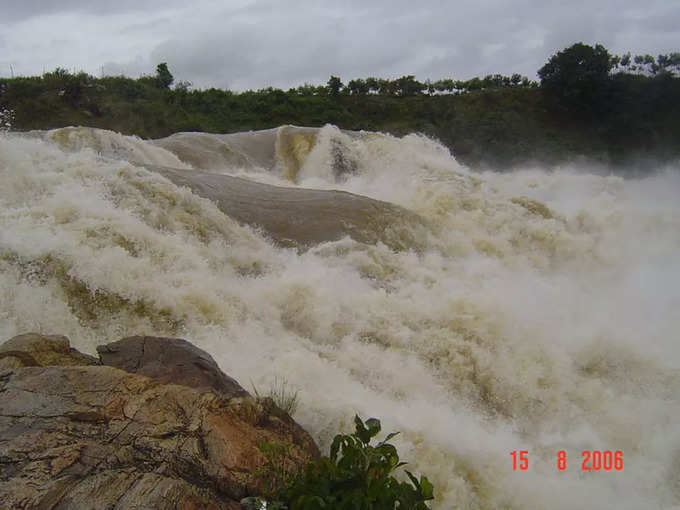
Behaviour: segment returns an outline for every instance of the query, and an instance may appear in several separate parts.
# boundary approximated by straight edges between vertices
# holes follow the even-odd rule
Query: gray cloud
[[[0,24],[0,40],[5,40],[4,62],[0,56],[0,75],[7,75],[10,62],[19,73],[30,74],[59,65],[95,72],[136,74],[153,72],[157,63],[166,60],[176,78],[189,80],[199,87],[217,86],[243,89],[325,82],[332,73],[346,80],[354,77],[416,75],[421,79],[447,77],[465,78],[492,73],[522,73],[534,78],[537,69],[555,52],[575,42],[601,43],[614,53],[655,53],[677,51],[680,38],[680,9],[675,0],[648,0],[642,8],[637,0],[595,3],[584,0],[569,2],[522,0],[510,3],[500,0],[427,1],[414,8],[413,0],[339,0],[332,2],[299,0],[294,3],[271,0],[195,0],[192,4],[170,0],[99,2],[68,0],[53,2],[25,1],[0,4],[7,15]]]
[[[47,16],[60,13],[79,13],[105,15],[123,12],[142,12],[172,4],[174,0],[146,0],[142,2],[135,0],[100,1],[85,0],[0,0],[0,12],[2,16],[0,20],[0,25],[21,22],[37,16]]]

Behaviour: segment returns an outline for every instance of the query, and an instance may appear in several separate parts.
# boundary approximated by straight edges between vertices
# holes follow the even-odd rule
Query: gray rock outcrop
[[[248,394],[235,380],[223,373],[210,355],[183,339],[145,336],[135,336],[97,347],[102,364],[119,368],[128,372],[148,376],[160,382],[180,384],[201,390],[214,390],[226,397],[244,397]]]

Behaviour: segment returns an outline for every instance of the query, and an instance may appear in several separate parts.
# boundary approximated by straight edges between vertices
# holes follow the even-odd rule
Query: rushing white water
[[[533,169],[507,174],[475,174],[457,164],[445,148],[424,137],[345,133],[328,126],[318,132],[275,130],[253,135],[183,135],[154,143],[93,129],[60,130],[31,138],[0,134],[0,338],[31,331],[66,334],[81,351],[132,334],[181,335],[211,353],[225,371],[247,387],[265,388],[278,376],[299,390],[300,404],[296,417],[325,448],[337,430],[351,431],[353,414],[380,417],[385,431],[401,430],[395,441],[410,470],[426,474],[436,487],[435,509],[680,508],[680,257],[680,173],[669,167],[637,181],[593,175],[573,169],[549,172]],[[432,230],[425,249],[394,251],[382,244],[363,244],[348,238],[320,244],[305,251],[275,246],[262,232],[228,218],[212,203],[144,168],[144,164],[206,169],[286,186],[344,190],[401,205],[424,218]],[[624,471],[581,471],[581,450],[622,450]],[[529,450],[530,469],[513,471],[510,451]],[[566,471],[556,469],[557,450],[568,451]]]

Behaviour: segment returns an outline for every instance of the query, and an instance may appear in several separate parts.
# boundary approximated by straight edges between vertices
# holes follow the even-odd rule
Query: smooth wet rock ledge
[[[81,509],[240,509],[240,499],[261,493],[261,468],[268,462],[258,446],[267,440],[287,444],[287,469],[300,469],[320,453],[311,437],[269,399],[254,399],[234,380],[222,372],[211,356],[184,340],[152,337],[132,337],[98,347],[99,360],[71,348],[67,337],[27,334],[12,338],[0,346],[0,508]]]

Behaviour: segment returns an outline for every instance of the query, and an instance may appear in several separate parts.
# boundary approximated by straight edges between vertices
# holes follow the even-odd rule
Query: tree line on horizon
[[[154,139],[180,131],[206,131],[220,133],[269,128],[284,124],[320,126],[330,122],[344,129],[381,131],[399,135],[417,131],[441,140],[464,162],[473,166],[488,164],[497,167],[514,165],[524,160],[556,162],[582,155],[602,161],[616,161],[637,153],[661,153],[664,159],[680,156],[680,52],[657,55],[611,55],[604,46],[576,43],[554,54],[538,71],[539,83],[516,73],[508,77],[498,74],[466,80],[443,79],[419,81],[413,74],[396,78],[354,78],[345,83],[336,75],[322,85],[306,84],[286,90],[271,87],[240,92],[214,88],[196,89],[187,81],[176,82],[166,62],[158,64],[155,74],[132,78],[121,76],[94,77],[84,72],[72,73],[60,67],[41,76],[0,78],[0,107],[14,111],[14,129],[47,129],[71,125],[98,127]]]
[[[97,82],[113,78],[138,82],[142,85],[149,85],[183,94],[190,92],[199,94],[210,90],[222,90],[231,94],[280,93],[304,96],[378,95],[408,97],[420,95],[461,94],[508,87],[535,88],[539,87],[559,95],[581,94],[585,82],[589,88],[620,74],[636,75],[649,78],[680,75],[680,52],[661,54],[655,57],[649,54],[632,56],[630,52],[622,56],[612,55],[600,44],[593,47],[583,43],[577,43],[554,55],[538,72],[540,83],[517,73],[510,75],[494,74],[463,80],[448,78],[420,81],[413,75],[406,75],[395,79],[371,77],[350,79],[345,85],[339,76],[332,75],[326,84],[316,85],[307,83],[287,90],[271,87],[239,92],[211,87],[204,89],[193,89],[190,81],[175,82],[166,62],[158,64],[155,75],[143,75],[137,79],[125,77],[124,75],[95,77],[83,71],[72,73],[61,67],[40,76],[0,78],[0,96],[10,82],[41,81],[48,86],[61,86],[61,96],[67,101],[76,102],[88,87],[96,86]]]
[[[395,79],[371,77],[350,79],[345,85],[339,76],[332,75],[326,84],[318,85],[306,83],[297,87],[289,88],[285,93],[303,95],[364,95],[371,94],[407,97],[417,95],[431,95],[449,93],[458,94],[498,88],[513,87],[535,88],[539,86],[539,82],[517,73],[510,75],[494,74],[463,80],[444,78],[433,81],[429,79],[420,82],[414,75],[405,75]],[[581,43],[577,43],[554,55],[538,72],[542,86],[550,69],[557,65],[566,65],[569,72],[579,75],[581,69],[573,65],[574,59],[581,60],[585,68],[590,67],[589,71],[599,72],[603,70],[607,74],[630,74],[651,77],[667,74],[675,76],[680,75],[680,52],[661,54],[655,57],[649,54],[633,55],[629,52],[621,56],[611,55],[600,43],[594,47]],[[64,92],[74,96],[79,87],[108,76],[97,78],[83,71],[72,73],[58,66],[54,71],[44,73],[40,78],[46,81],[62,81],[67,87]],[[155,76],[143,75],[136,79],[153,84],[162,89],[170,89],[175,82],[174,89],[183,92],[191,90],[193,85],[188,81],[174,82],[174,78],[168,68],[167,62],[158,64]],[[275,87],[267,87],[257,90],[250,89],[236,94],[243,93],[285,91]],[[215,88],[211,86],[207,89],[196,89],[198,92]],[[13,79],[37,78],[20,76]],[[120,74],[119,78],[133,79]],[[600,68],[593,69],[593,63]]]

